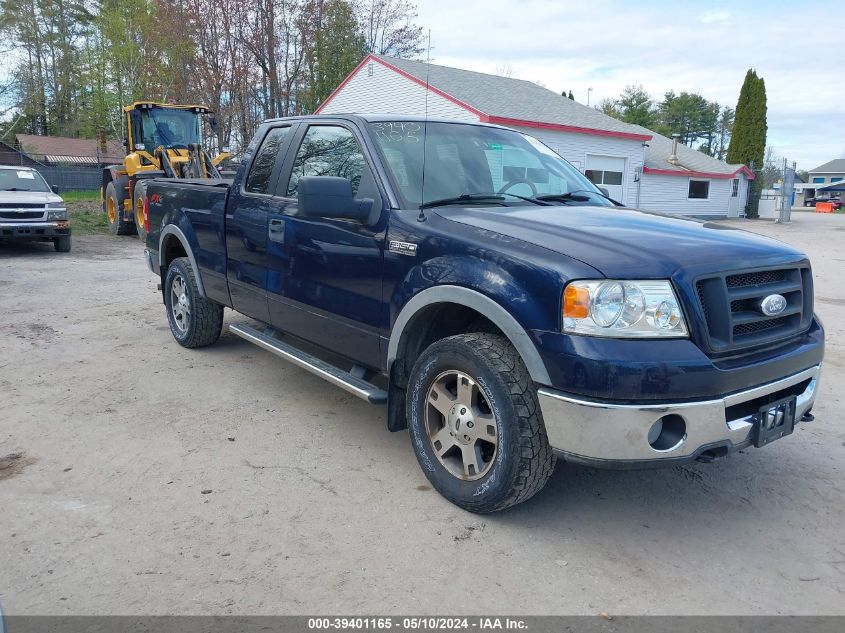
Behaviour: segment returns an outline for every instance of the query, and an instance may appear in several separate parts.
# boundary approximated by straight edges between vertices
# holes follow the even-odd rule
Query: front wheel
[[[194,271],[187,257],[173,259],[167,271],[164,287],[164,297],[168,320],[172,334],[178,343],[184,347],[191,348],[206,346],[215,342],[221,334],[223,321],[223,306],[202,297],[199,292]]]
[[[110,232],[114,235],[129,235],[132,231],[132,226],[123,220],[123,198],[118,196],[114,182],[109,182],[105,190],[104,208]]]
[[[484,513],[502,510],[527,500],[540,490],[553,472],[555,459],[547,438],[536,395],[536,389],[519,355],[507,339],[495,334],[473,333],[449,337],[435,343],[423,352],[411,372],[407,401],[407,416],[413,449],[426,476],[435,488],[450,501],[471,512]]]
[[[53,242],[55,250],[58,252],[66,253],[71,251],[71,235],[53,237]]]

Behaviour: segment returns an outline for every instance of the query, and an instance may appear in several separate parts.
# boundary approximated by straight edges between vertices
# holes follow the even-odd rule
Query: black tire
[[[134,188],[133,205],[133,211],[132,211],[135,223],[135,230],[138,237],[142,242],[146,242],[147,233],[145,227],[143,209],[145,193],[144,185],[137,183]]]
[[[118,195],[115,186],[113,182],[109,182],[105,191],[104,210],[111,234],[116,235],[130,235],[134,230],[134,225],[124,221],[123,197]],[[115,206],[111,207],[112,203]]]
[[[195,274],[187,257],[175,258],[171,263],[166,274],[164,288],[164,296],[167,316],[171,331],[177,342],[185,348],[195,348],[209,345],[217,341],[221,334],[223,321],[223,306],[201,296],[197,286]],[[177,304],[176,314],[174,310],[174,282],[178,279],[182,281],[179,287],[184,289],[180,296],[185,295],[182,304]]]
[[[66,253],[71,251],[72,242],[71,239],[71,235],[53,237],[53,242],[55,250],[58,252]]]
[[[555,457],[549,444],[537,399],[536,388],[519,355],[507,339],[497,334],[472,333],[452,336],[436,342],[424,351],[412,368],[407,395],[407,418],[412,445],[423,472],[436,490],[451,502],[470,512],[487,513],[502,510],[527,500],[541,489],[554,471]],[[476,464],[484,464],[484,451],[493,445],[482,442],[482,432],[493,438],[491,430],[495,430],[496,446],[492,455],[488,449],[486,466],[471,479],[472,474],[463,458],[463,474],[455,474],[445,460],[455,460],[454,448],[462,456],[465,446],[459,445],[445,414],[439,413],[428,400],[438,384],[448,386],[450,372],[459,372],[456,376],[465,376],[475,383],[471,390],[477,399],[469,408],[478,416],[473,420],[482,420],[481,415],[491,416],[495,424],[476,421],[471,445],[480,447]],[[447,442],[455,442],[443,462],[437,455],[432,435],[438,435],[431,425],[439,419],[448,435]],[[448,406],[457,403],[457,414],[467,412],[459,406],[460,394],[455,390],[456,400],[448,399]],[[463,429],[473,426],[465,420]],[[444,443],[437,447],[442,452]]]

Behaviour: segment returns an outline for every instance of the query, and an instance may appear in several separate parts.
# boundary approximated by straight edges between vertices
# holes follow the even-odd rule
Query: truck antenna
[[[430,68],[431,34],[431,29],[428,30],[427,46],[426,75],[424,113],[423,157],[422,162],[421,195],[421,200],[418,218],[418,222],[424,222],[427,218],[423,207],[424,201],[425,166],[426,160],[427,127],[428,113],[429,79]]]

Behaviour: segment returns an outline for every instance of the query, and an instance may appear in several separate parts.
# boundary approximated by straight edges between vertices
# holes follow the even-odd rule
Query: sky
[[[717,2],[590,0],[586,1],[490,0],[417,0],[418,23],[431,32],[431,63],[490,73],[508,66],[512,77],[540,82],[553,91],[571,90],[578,101],[586,104],[589,87],[591,106],[606,98],[616,98],[627,84],[641,84],[658,100],[667,90],[697,92],[708,99],[734,108],[747,69],[752,67],[765,79],[768,99],[768,144],[774,147],[777,155],[797,162],[798,169],[811,169],[835,158],[845,157],[845,27],[838,24],[842,13],[842,2],[811,1],[786,3],[780,0]]]

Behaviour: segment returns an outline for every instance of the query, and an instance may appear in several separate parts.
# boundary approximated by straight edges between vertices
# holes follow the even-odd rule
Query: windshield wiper
[[[504,202],[504,195],[490,193],[486,194],[482,193],[480,194],[462,194],[458,196],[438,199],[422,203],[419,208],[421,209],[454,204],[460,204],[465,202],[486,201],[491,201],[499,203]]]
[[[420,209],[430,208],[436,206],[443,206],[453,204],[460,204],[465,202],[486,201],[491,200],[501,204],[505,200],[504,196],[509,196],[543,206],[547,206],[547,203],[540,198],[527,197],[507,192],[499,193],[488,192],[490,193],[482,193],[462,194],[459,196],[435,200],[426,202],[420,205]]]
[[[589,196],[585,195],[577,195],[580,194],[597,193],[595,192],[590,192],[586,190],[577,190],[568,192],[556,194],[547,194],[538,196],[538,200],[549,201],[578,200],[589,200]]]
[[[548,201],[559,201],[564,202],[568,200],[589,202],[591,195],[599,196],[608,200],[617,206],[623,206],[613,199],[606,195],[598,191],[582,190],[575,190],[569,192],[557,194],[548,194],[537,196],[537,200]]]

